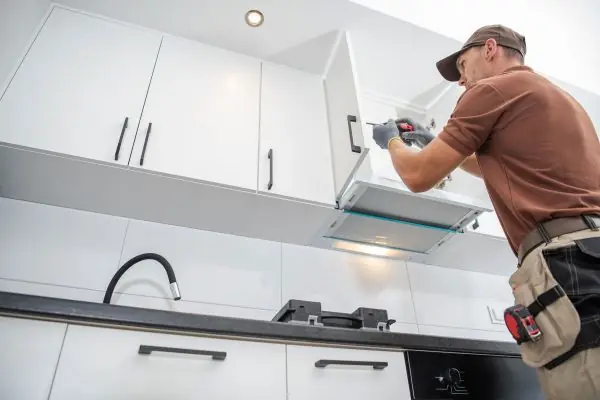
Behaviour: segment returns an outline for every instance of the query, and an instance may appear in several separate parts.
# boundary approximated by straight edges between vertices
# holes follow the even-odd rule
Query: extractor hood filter
[[[425,253],[437,244],[442,242],[457,231],[451,229],[431,226],[410,222],[397,220],[348,211],[344,211],[332,226],[327,234],[327,238],[369,244],[414,252]]]

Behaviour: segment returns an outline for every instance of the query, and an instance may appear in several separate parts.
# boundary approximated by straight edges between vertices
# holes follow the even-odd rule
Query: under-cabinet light
[[[331,247],[337,250],[347,251],[382,257],[402,258],[405,259],[409,256],[404,252],[400,250],[382,246],[371,245],[352,242],[337,240],[333,242]]]
[[[252,27],[256,27],[261,26],[264,20],[264,15],[258,10],[253,9],[248,11],[245,15],[245,20],[248,25]]]

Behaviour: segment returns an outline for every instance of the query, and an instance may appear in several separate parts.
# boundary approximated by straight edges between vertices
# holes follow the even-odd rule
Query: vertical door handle
[[[138,354],[143,355],[149,355],[153,352],[164,352],[182,354],[200,355],[212,357],[213,360],[225,360],[227,354],[226,352],[212,351],[178,348],[166,347],[146,345],[140,345],[138,352]]]
[[[362,150],[360,146],[356,145],[355,146],[353,135],[352,127],[352,123],[358,122],[357,121],[357,117],[353,115],[348,115],[347,118],[348,127],[350,142],[351,151],[357,153],[361,153]]]
[[[267,187],[268,190],[271,190],[273,185],[273,149],[269,149],[268,155],[269,163],[269,170],[270,176],[269,181]]]
[[[118,161],[121,146],[125,131],[127,129],[128,125],[128,117],[126,117],[123,123],[118,143],[116,149],[114,157],[114,161]]]
[[[145,139],[142,152],[140,159],[140,166],[143,166],[144,159],[148,141],[151,131],[152,125],[151,121],[148,125]]]

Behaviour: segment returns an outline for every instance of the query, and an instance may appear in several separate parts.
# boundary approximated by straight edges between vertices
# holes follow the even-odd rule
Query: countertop
[[[270,341],[351,347],[362,347],[395,350],[429,350],[512,356],[520,356],[518,346],[512,343],[481,340],[476,340],[398,333],[356,330],[344,328],[323,327],[208,315],[185,313],[71,300],[6,292],[0,292],[0,315],[16,316],[88,325],[93,325],[194,335],[237,338],[249,340]]]

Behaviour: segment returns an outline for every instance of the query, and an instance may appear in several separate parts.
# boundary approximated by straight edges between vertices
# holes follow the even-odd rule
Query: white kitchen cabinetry
[[[359,166],[365,154],[363,134],[363,123],[360,112],[358,79],[356,75],[351,44],[347,33],[341,33],[325,77],[325,83],[326,101],[328,113],[335,190],[336,196],[342,193],[348,180]]]
[[[155,252],[165,257],[173,266],[181,292],[182,300],[250,308],[274,310],[273,315],[280,309],[281,267],[281,244],[274,242],[179,227],[132,220],[127,231],[120,264],[139,254],[150,252]],[[154,260],[145,260],[132,267],[120,280],[116,288],[116,292],[171,298],[164,268]]]
[[[369,399],[393,400],[400,399],[410,399],[410,395],[404,357],[403,352],[389,352],[317,347],[308,347],[287,345],[288,400],[313,400],[346,399],[350,400]]]
[[[189,40],[170,36],[164,36],[137,136],[130,166],[234,187],[256,190],[259,125],[260,60]]]
[[[48,397],[66,329],[66,324],[6,317],[0,317],[0,398],[14,400],[46,400]]]
[[[127,165],[143,104],[161,39],[160,34],[55,7],[36,39],[0,101],[0,142],[91,159]]]
[[[88,327],[71,325],[68,329],[54,383],[50,400],[100,399],[105,400],[130,399],[171,399],[176,400],[209,399],[236,400],[241,398],[282,400],[286,399],[285,345],[161,334],[145,332]]]
[[[323,310],[335,312],[351,313],[359,307],[386,309],[390,318],[398,321],[390,327],[393,332],[416,333],[415,318],[407,272],[404,261],[388,260],[382,258],[308,247],[283,244],[282,249],[282,293],[284,302],[293,299],[321,302]]]
[[[265,62],[262,67],[259,172],[259,191],[329,205],[335,204],[327,114],[323,79],[319,76],[296,70],[287,67]]]

